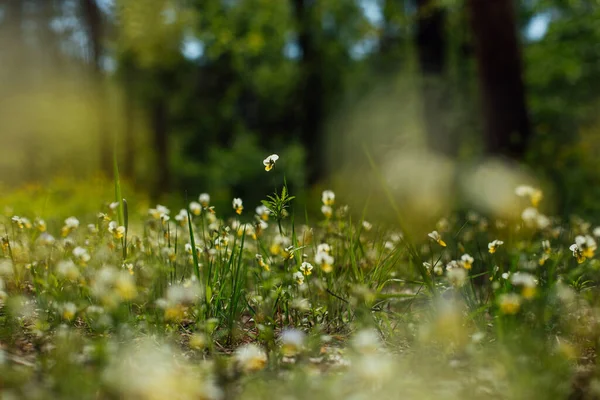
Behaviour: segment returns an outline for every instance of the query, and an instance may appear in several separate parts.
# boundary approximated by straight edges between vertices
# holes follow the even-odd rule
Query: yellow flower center
[[[70,310],[67,310],[63,311],[63,318],[70,321],[71,320],[74,318],[74,312]]]
[[[505,314],[516,314],[519,310],[521,305],[516,302],[503,302],[500,307],[502,312]]]
[[[583,250],[583,256],[586,258],[592,258],[594,255],[594,250],[591,248],[587,248]]]
[[[522,296],[527,299],[530,299],[534,297],[536,293],[536,288],[534,287],[524,287],[522,291]]]
[[[332,272],[333,268],[333,266],[327,263],[324,263],[321,266],[321,270],[322,268],[323,272],[328,273]]]

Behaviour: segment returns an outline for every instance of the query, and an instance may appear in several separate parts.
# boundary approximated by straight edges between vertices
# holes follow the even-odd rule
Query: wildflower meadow
[[[233,198],[229,210],[212,206],[210,193],[199,193],[179,210],[160,205],[142,210],[123,197],[118,173],[114,182],[116,198],[96,199],[97,210],[59,220],[46,211],[44,218],[23,207],[17,216],[7,204],[2,221],[2,251],[0,261],[0,379],[3,398],[86,398],[179,399],[272,398],[457,398],[563,398],[595,394],[600,385],[594,376],[598,325],[595,294],[600,268],[596,253],[600,228],[578,218],[566,221],[543,214],[544,195],[540,189],[525,185],[516,186],[510,195],[523,211],[513,220],[502,220],[467,210],[440,218],[426,235],[409,236],[401,218],[378,224],[351,217],[355,214],[333,190],[323,190],[321,198],[312,199],[322,211],[311,218],[297,209],[285,181],[259,204],[245,204],[243,198]],[[264,175],[279,167],[277,154],[264,159]]]

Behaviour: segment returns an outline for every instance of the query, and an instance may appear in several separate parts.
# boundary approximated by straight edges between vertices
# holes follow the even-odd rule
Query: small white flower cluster
[[[260,205],[256,207],[255,211],[258,218],[263,222],[268,220],[271,213],[271,212],[268,207],[264,205]]]
[[[474,258],[468,254],[467,255],[466,253],[461,256],[462,267],[468,270],[470,270],[471,269],[474,262]]]
[[[26,217],[12,216],[11,221],[20,229],[28,229],[32,227],[32,225],[29,219],[25,218]]]
[[[75,281],[79,278],[80,274],[79,268],[76,265],[72,260],[65,260],[58,262],[55,268],[57,275],[61,277],[71,281]]]
[[[327,243],[323,243],[318,245],[317,249],[317,253],[315,256],[315,263],[320,266],[323,272],[328,273],[333,272],[334,257],[330,255],[331,248]]]
[[[154,219],[159,220],[164,223],[168,222],[170,219],[170,210],[166,207],[162,205],[159,204],[154,208],[149,209],[148,214],[154,218]]]
[[[53,245],[56,241],[56,239],[50,234],[46,232],[44,232],[37,238],[36,243],[42,246],[49,246]]]
[[[300,269],[292,274],[293,278],[299,286],[303,285],[306,277],[312,274],[313,266],[308,262],[303,262],[299,268]]]
[[[77,312],[77,308],[76,305],[71,302],[68,302],[61,305],[60,308],[62,311],[62,316],[65,320],[70,321],[74,318]]]
[[[97,270],[92,280],[91,289],[92,295],[99,299],[106,308],[114,308],[122,301],[126,301],[134,299],[137,295],[137,289],[132,275],[126,271],[120,271],[112,266],[105,266]]]
[[[209,207],[210,201],[210,195],[207,193],[203,193],[199,195],[199,203],[200,203],[202,207],[207,208]]]
[[[223,392],[217,385],[211,371],[207,368],[199,368],[170,347],[159,343],[157,345],[158,340],[143,339],[133,344],[126,344],[115,349],[116,356],[112,358],[103,377],[105,384],[110,387],[111,392],[119,393],[119,398],[140,399],[162,399],[175,397],[179,399],[189,399],[220,400],[224,398]]]
[[[193,201],[189,203],[189,209],[191,213],[192,214],[196,216],[200,215],[202,210],[202,206],[199,202]]]
[[[164,308],[168,305],[179,304],[192,304],[198,301],[202,295],[202,291],[195,275],[193,275],[188,279],[186,279],[183,283],[171,285],[167,289],[166,298],[157,300],[157,305],[162,308]]]
[[[267,354],[262,348],[254,344],[246,344],[237,349],[234,355],[234,359],[236,364],[241,371],[248,373],[262,370],[266,366],[267,360]]]
[[[546,216],[540,213],[537,208],[533,207],[528,207],[522,212],[521,217],[527,227],[540,229],[542,230],[548,228],[551,224],[550,219]]]
[[[445,247],[447,246],[445,242],[442,240],[441,236],[438,232],[434,230],[428,234],[428,237],[432,239],[433,241],[437,242],[440,246]]]
[[[81,264],[84,265],[88,262],[90,261],[91,257],[86,249],[82,247],[78,246],[73,249],[72,254],[76,261]]]
[[[182,226],[184,227],[187,226],[188,222],[188,210],[186,209],[181,209],[177,215],[175,216],[175,220]]]
[[[501,311],[505,314],[516,314],[519,310],[521,306],[522,300],[521,296],[515,293],[507,293],[501,294],[498,298],[498,303]]]
[[[302,286],[304,283],[305,278],[303,273],[301,271],[297,271],[292,274],[292,276],[293,278],[299,286]]]
[[[300,267],[300,271],[306,276],[307,276],[311,275],[313,268],[312,264],[311,264],[308,262],[303,262]]]
[[[493,240],[492,242],[488,243],[488,251],[490,254],[494,254],[500,246],[504,244],[504,242],[500,240]]]
[[[515,194],[520,197],[529,198],[530,202],[531,202],[532,206],[537,208],[543,197],[543,194],[541,190],[532,187],[527,185],[519,185],[515,190]]]
[[[455,267],[451,267],[447,266],[446,277],[452,286],[457,287],[461,287],[465,284],[468,277],[468,273],[467,270],[459,266]]]
[[[429,271],[433,271],[436,275],[442,275],[443,273],[443,267],[442,263],[438,260],[436,260],[433,265],[431,263],[427,262],[423,262],[423,266]]]
[[[570,246],[569,248],[572,252],[578,263],[584,262],[587,258],[591,258],[594,256],[597,246],[595,239],[589,235],[579,235],[575,237],[575,243]]]
[[[264,271],[269,272],[270,270],[270,266],[264,260],[263,256],[260,254],[256,254],[255,257],[260,267],[264,269]]]
[[[78,219],[74,217],[69,217],[64,221],[64,225],[61,232],[63,237],[67,237],[70,233],[74,231],[79,227],[80,223]]]
[[[241,198],[234,198],[232,202],[232,204],[233,208],[238,215],[241,215],[242,212],[244,207],[243,208],[243,203]]]
[[[304,347],[305,337],[306,337],[305,333],[297,329],[285,329],[281,334],[280,338],[281,346],[281,351],[285,357],[291,357],[295,356],[302,351]]]
[[[202,254],[203,250],[203,243],[199,243],[197,240],[194,246],[196,250],[197,255],[199,256]],[[190,243],[185,243],[184,248],[184,249],[188,254],[193,255],[193,251],[192,244]]]
[[[333,214],[333,210],[332,206],[334,205],[335,201],[335,193],[330,190],[326,190],[322,192],[322,203],[321,211],[323,214],[327,219],[331,218],[332,214]]]
[[[510,281],[512,285],[522,287],[522,296],[525,298],[532,298],[536,292],[536,288],[538,284],[538,280],[532,275],[526,272],[516,272],[510,275]]]
[[[189,306],[197,302],[201,297],[203,292],[194,274],[191,278],[187,279],[182,283],[175,284],[168,287],[166,297],[156,300],[156,306],[159,308],[164,310],[164,318],[168,321],[182,321],[188,314]]]
[[[126,230],[124,226],[118,226],[118,223],[115,221],[111,221],[108,225],[108,231],[112,234],[115,239],[120,239],[124,237]]]
[[[383,346],[379,333],[373,329],[364,329],[359,331],[353,336],[351,344],[353,349],[357,352],[363,354],[370,354],[377,353]]]

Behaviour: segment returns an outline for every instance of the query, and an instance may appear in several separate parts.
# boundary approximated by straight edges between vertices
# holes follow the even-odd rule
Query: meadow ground
[[[414,235],[400,215],[380,224],[356,217],[332,191],[325,190],[319,200],[322,214],[311,223],[308,216],[294,208],[294,199],[284,184],[258,207],[243,204],[243,199],[232,199],[230,210],[212,208],[210,194],[202,193],[178,212],[161,205],[143,209],[131,199],[123,201],[118,175],[113,198],[99,198],[92,185],[82,194],[71,194],[68,181],[51,197],[38,196],[41,189],[31,188],[3,196],[4,216],[1,221],[0,284],[0,394],[2,399],[86,398],[175,399],[277,398],[286,399],[398,398],[417,399],[591,399],[600,397],[600,376],[595,369],[600,317],[597,293],[600,263],[595,257],[600,229],[576,216],[566,221],[543,214],[543,192],[525,184],[512,189],[513,203],[520,205],[519,219],[507,220],[468,211],[452,213],[429,228],[430,234]],[[278,159],[266,158],[267,174]],[[97,203],[105,205],[90,213]]]

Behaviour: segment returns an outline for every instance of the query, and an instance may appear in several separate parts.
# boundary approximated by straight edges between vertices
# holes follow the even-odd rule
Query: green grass
[[[336,199],[330,216],[303,214],[305,225],[299,225],[293,197],[286,188],[264,201],[272,215],[254,215],[249,204],[239,216],[233,210],[187,207],[177,214],[162,206],[127,209],[115,161],[114,191],[117,208],[105,204],[80,215],[79,227],[64,227],[57,221],[65,215],[50,195],[43,216],[19,203],[19,218],[9,211],[0,222],[2,249],[0,256],[0,389],[3,395],[19,398],[163,398],[176,391],[181,398],[274,398],[283,396],[329,398],[367,397],[450,398],[546,399],[596,395],[600,381],[596,380],[595,357],[599,335],[597,283],[600,277],[600,263],[594,256],[593,226],[577,219],[545,221],[538,210],[536,219],[505,221],[473,213],[450,215],[435,225],[446,247],[424,235],[407,235],[399,207],[387,196],[397,213],[386,222],[368,222],[369,204],[357,213],[345,209],[342,199]],[[569,247],[577,240],[586,260],[576,260]],[[112,219],[126,229],[122,238],[107,228]],[[491,254],[487,244],[497,239],[505,242]],[[32,221],[42,216],[49,221],[46,231]],[[104,203],[83,194],[80,203]],[[474,257],[472,265],[461,261],[465,253]],[[528,199],[513,198],[529,208]],[[9,192],[2,201],[16,198]]]

